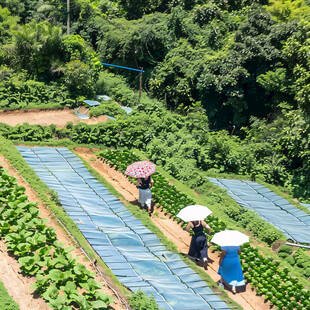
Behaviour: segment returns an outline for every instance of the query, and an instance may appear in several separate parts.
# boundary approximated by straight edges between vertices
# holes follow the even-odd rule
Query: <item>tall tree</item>
[[[16,68],[27,70],[32,75],[50,75],[49,71],[53,62],[59,57],[61,49],[61,29],[52,25],[47,22],[38,22],[35,20],[20,27],[20,29],[13,32],[13,52],[11,56],[11,62],[14,66]]]

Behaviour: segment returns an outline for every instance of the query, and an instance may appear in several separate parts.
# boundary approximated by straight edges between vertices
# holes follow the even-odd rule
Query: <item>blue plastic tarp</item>
[[[185,264],[178,255],[167,250],[156,236],[142,224],[140,220],[133,217],[120,201],[115,197],[85,169],[80,159],[64,148],[32,148],[18,147],[22,155],[26,154],[25,159],[33,169],[41,169],[37,172],[47,185],[57,191],[59,199],[68,215],[76,222],[80,230],[89,243],[122,283],[135,292],[140,288],[148,294],[153,294],[159,305],[165,309],[210,309],[210,303],[205,298],[206,294],[201,295],[194,290],[207,287],[206,283]],[[210,302],[214,302],[214,296],[212,295]]]
[[[284,233],[286,237],[300,243],[310,243],[310,218],[308,214],[292,205],[285,199],[281,197],[262,185],[251,181],[232,180],[209,178],[210,181],[219,186],[227,190],[227,194],[231,196],[240,206],[256,212],[261,218],[270,223]]]

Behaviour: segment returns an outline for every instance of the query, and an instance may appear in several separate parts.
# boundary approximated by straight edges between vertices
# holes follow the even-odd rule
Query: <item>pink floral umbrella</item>
[[[125,174],[135,178],[145,178],[149,176],[154,173],[155,173],[156,166],[157,165],[148,161],[138,161],[140,162],[136,162],[128,166],[125,172]]]

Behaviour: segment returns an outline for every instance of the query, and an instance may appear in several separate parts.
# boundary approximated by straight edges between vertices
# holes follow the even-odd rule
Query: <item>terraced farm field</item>
[[[189,280],[192,284],[186,282],[186,278],[190,279],[189,275],[182,276],[187,287],[196,289],[190,285],[196,285],[200,280],[194,276],[198,270],[199,276],[204,280],[203,273],[210,279],[205,287],[211,288],[208,294],[206,288],[204,293],[196,288],[197,293],[208,295],[207,306],[201,306],[201,309],[224,309],[238,306],[243,309],[268,309],[272,308],[271,299],[275,305],[274,297],[265,299],[269,290],[263,291],[264,287],[257,287],[257,281],[252,279],[254,285],[248,284],[246,292],[235,295],[228,291],[224,292],[216,286],[219,279],[217,274],[218,264],[218,252],[215,250],[209,250],[209,254],[210,262],[208,270],[204,271],[201,267],[195,266],[191,276],[193,280]],[[56,229],[57,240],[74,247],[72,254],[73,257],[80,256],[84,257],[80,261],[89,269],[97,273],[96,280],[103,284],[103,290],[109,296],[113,296],[115,301],[109,305],[115,309],[124,309],[127,307],[126,298],[113,283],[109,276],[103,268],[98,267],[84,256],[82,250],[73,240],[69,238],[66,230],[60,228],[52,214],[40,199],[37,194],[25,180],[20,175],[17,170],[13,167],[5,157],[1,156],[0,161],[3,167],[9,170],[9,174],[17,178],[19,184],[25,187],[29,201],[35,201],[39,202],[39,208],[42,218],[48,218],[48,225]],[[43,309],[48,308],[44,300],[33,294],[33,290],[29,287],[35,283],[35,278],[25,278],[19,274],[20,264],[13,258],[7,255],[8,251],[4,242],[1,242],[1,253],[3,253],[2,259],[4,266],[11,266],[11,268],[3,268],[0,279],[6,286],[8,291],[13,298],[20,305],[20,309]],[[115,170],[116,166],[113,168],[108,162],[110,161],[103,162],[98,155],[98,150],[79,147],[75,147],[74,152],[81,158],[110,184],[120,195],[120,199],[121,205],[130,203],[138,212],[143,213],[143,211],[138,209],[137,204],[138,193],[135,185],[119,171]],[[164,178],[156,180],[161,186],[162,191],[154,189],[154,198],[157,203],[159,198],[162,201],[153,206],[153,214],[148,220],[161,231],[162,236],[173,243],[181,257],[186,257],[190,242],[190,235],[184,231],[184,224],[174,218],[172,209],[167,212],[167,208],[172,206],[165,207],[164,202]],[[7,118],[7,122],[12,125],[23,122],[23,118],[30,123],[40,124],[44,126],[54,122],[54,118],[46,118],[46,111],[42,111],[42,117],[38,117],[41,112],[36,111],[34,119],[31,119],[31,113],[16,113],[19,120],[12,118]],[[183,309],[182,306],[177,304],[169,294],[163,295],[164,290],[156,288],[156,292],[162,290],[164,301],[168,301],[167,306],[159,301],[159,305],[169,309]],[[88,221],[86,217],[76,213],[72,208],[68,202],[69,208],[68,212],[74,214],[73,219],[81,229]],[[97,254],[103,253],[103,262],[107,252],[102,251],[103,243],[92,244],[89,240]],[[75,122],[78,121],[76,115],[70,112],[66,118],[59,115],[59,119]],[[217,219],[211,227],[215,230],[226,228]],[[47,171],[52,171],[51,169],[58,166],[57,162],[53,163],[51,159],[47,155],[47,162],[50,162],[51,166]],[[119,262],[124,269],[121,262],[116,261],[110,264],[111,268],[117,274],[119,269],[115,264]],[[135,291],[134,285],[130,287],[127,280],[122,277],[123,285]],[[87,194],[81,192],[80,196],[86,204]],[[69,187],[71,179],[75,188],[74,178],[69,177],[66,181]],[[164,248],[156,249],[169,256],[170,254]],[[89,236],[88,226],[83,233],[85,237]],[[5,122],[5,115],[2,113],[0,121]],[[252,238],[252,247],[259,244]],[[171,254],[176,260],[183,264],[182,260]],[[31,149],[23,147],[18,149],[27,151]],[[308,290],[303,289],[303,294],[307,296]],[[126,213],[126,217],[130,216],[129,211],[121,211]],[[35,170],[39,171],[43,169],[34,166]],[[59,122],[57,126],[63,126],[66,124]],[[154,244],[155,247],[161,247],[161,244]],[[247,253],[252,255],[250,251],[245,247]],[[99,276],[104,274],[105,281]],[[169,182],[169,186],[173,186],[173,182]],[[138,264],[132,263],[132,265],[140,266]],[[113,200],[118,205],[117,199]],[[58,195],[61,203],[61,195]],[[109,267],[109,261],[105,263]],[[148,294],[153,290],[147,290]],[[233,305],[231,301],[238,303]],[[18,285],[19,291],[15,290]],[[66,204],[62,203],[64,209]],[[297,306],[300,306],[297,299]],[[55,115],[57,115],[57,111],[54,111]],[[87,171],[84,167],[82,171]],[[108,223],[105,218],[104,222]],[[31,159],[29,163],[31,167]],[[129,255],[128,251],[125,255]]]

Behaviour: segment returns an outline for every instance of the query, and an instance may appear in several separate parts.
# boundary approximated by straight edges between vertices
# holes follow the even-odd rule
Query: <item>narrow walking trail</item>
[[[62,110],[56,110],[50,109],[44,110],[40,109],[18,110],[12,110],[0,111],[0,123],[2,122],[8,124],[12,126],[20,125],[26,122],[31,125],[37,125],[48,126],[52,124],[59,128],[63,127],[69,122],[76,124],[82,122],[90,125],[93,124],[97,124],[100,122],[105,122],[109,120],[109,118],[103,115],[97,117],[93,117],[89,119],[81,119],[76,115],[74,110],[71,110],[66,108]]]

